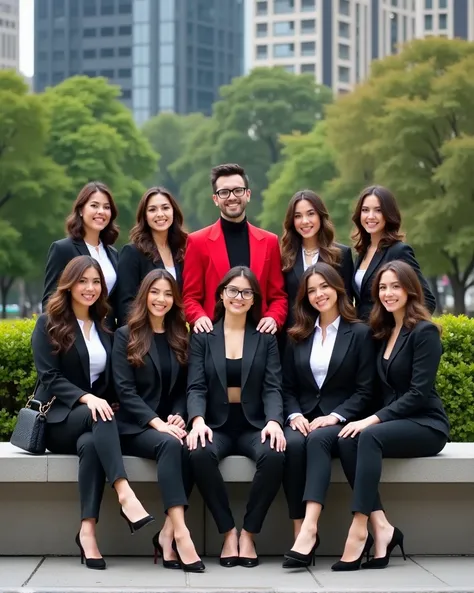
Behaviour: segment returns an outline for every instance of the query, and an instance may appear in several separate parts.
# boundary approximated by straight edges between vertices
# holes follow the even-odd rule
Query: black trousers
[[[155,460],[157,465],[157,477],[162,496],[165,513],[170,508],[177,506],[188,507],[188,498],[193,486],[189,461],[189,455],[186,445],[181,445],[180,441],[171,435],[160,432],[152,428],[148,428],[141,433],[121,436],[123,454]]]
[[[46,431],[46,448],[53,453],[68,454],[77,454],[79,458],[78,480],[81,505],[81,520],[92,518],[98,520],[106,477],[111,486],[120,478],[127,479],[123,461],[119,435],[115,418],[110,421],[103,421],[99,416],[97,423],[93,421],[89,408],[84,404],[80,404],[71,411],[65,420],[59,423],[48,423]]]
[[[230,507],[225,485],[218,466],[220,461],[229,455],[236,454],[246,456],[256,462],[256,471],[251,487],[242,528],[251,533],[259,533],[268,510],[281,485],[284,467],[284,453],[270,448],[269,439],[261,444],[261,431],[250,425],[243,414],[241,404],[230,404],[229,419],[219,430],[213,431],[213,443],[207,441],[205,448],[198,444],[198,448],[189,454],[196,484],[216,523],[219,533],[225,533],[236,527]]]
[[[285,469],[283,483],[285,493],[287,501],[290,519],[303,519],[305,515],[306,502],[310,501],[324,505],[331,478],[331,464],[332,458],[338,456],[338,434],[343,426],[338,425],[319,428],[311,432],[305,437],[300,431],[285,427],[286,451]]]
[[[447,441],[447,437],[442,433],[432,428],[420,425],[409,419],[401,419],[373,425],[365,429],[354,438],[339,438],[338,443],[339,453],[343,469],[349,483],[353,489],[352,513],[358,512],[368,516],[371,512],[383,509],[378,490],[382,469],[382,458],[412,458],[436,455],[443,449]]]

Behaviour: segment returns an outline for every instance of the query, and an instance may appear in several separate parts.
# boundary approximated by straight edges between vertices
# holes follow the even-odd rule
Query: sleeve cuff
[[[303,414],[301,413],[292,413],[287,417],[286,422],[288,425],[291,421],[291,420],[299,416],[303,416]]]
[[[341,422],[343,423],[346,422],[346,418],[345,418],[339,414],[335,412],[331,412],[333,413],[329,414],[335,417]]]

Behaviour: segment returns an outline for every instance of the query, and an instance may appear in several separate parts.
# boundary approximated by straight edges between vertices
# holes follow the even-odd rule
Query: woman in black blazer
[[[118,257],[118,252],[112,245],[117,239],[119,232],[115,222],[118,212],[110,190],[106,185],[100,182],[89,182],[81,189],[73,205],[72,210],[66,221],[66,230],[68,237],[52,243],[49,250],[45,269],[44,288],[42,302],[43,311],[45,311],[49,298],[56,289],[59,277],[70,260],[80,255],[91,256],[99,262],[105,279],[108,293],[108,302],[111,309],[107,318],[107,327],[115,330],[115,305],[117,281]]]
[[[425,305],[429,312],[433,313],[436,308],[436,301],[427,281],[423,276],[413,250],[407,243],[403,242],[404,236],[400,231],[401,223],[401,214],[394,196],[389,190],[381,186],[370,186],[362,191],[356,205],[352,220],[356,227],[353,237],[357,254],[354,270],[352,289],[354,293],[358,317],[366,321],[369,317],[373,304],[371,293],[373,281],[380,267],[389,261],[398,260],[404,261],[414,269],[422,286]]]
[[[368,536],[367,525],[370,518],[375,540],[375,558],[361,566],[365,568],[383,568],[388,565],[391,553],[398,544],[404,556],[402,532],[387,521],[378,492],[383,458],[410,458],[436,455],[444,448],[449,436],[449,421],[435,387],[436,376],[442,352],[439,328],[430,320],[430,316],[424,305],[422,288],[415,271],[409,264],[401,261],[393,261],[381,267],[374,281],[372,295],[374,305],[370,318],[370,325],[380,346],[377,358],[377,367],[382,408],[368,418],[347,424],[341,431],[338,445],[341,461],[347,478],[353,489],[353,518],[342,559],[333,566],[333,570],[355,570],[360,567],[364,546]]]
[[[49,299],[46,313],[39,317],[32,336],[33,356],[40,383],[34,398],[45,403],[53,401],[47,414],[46,437],[46,448],[53,453],[79,454],[79,473],[78,477],[81,506],[81,528],[75,539],[81,553],[81,563],[86,559],[87,568],[103,569],[107,566],[98,549],[96,538],[96,526],[106,478],[117,494],[121,509],[120,514],[128,523],[132,533],[154,520],[146,512],[129,485],[123,463],[118,428],[111,405],[115,400],[111,374],[111,359],[112,341],[110,332],[105,328],[103,320],[108,309],[105,280],[99,263],[91,256],[78,256],[69,262],[59,280],[57,289]]]
[[[295,325],[290,328],[283,373],[284,416],[288,424],[284,431],[287,443],[284,484],[290,516],[293,520],[296,540],[292,549],[285,554],[284,568],[295,568],[309,565],[319,544],[318,523],[324,505],[331,474],[331,458],[337,455],[338,436],[342,423],[356,419],[367,406],[372,396],[375,362],[373,342],[369,327],[356,319],[355,310],[348,300],[342,279],[333,267],[324,263],[317,263],[304,273],[295,306]]]
[[[188,382],[188,416],[192,429],[187,439],[196,483],[224,539],[220,562],[223,567],[241,566],[252,567],[258,564],[253,537],[259,533],[268,510],[280,487],[283,471],[285,442],[282,428],[283,424],[280,363],[276,338],[271,334],[258,332],[256,328],[261,317],[261,293],[257,279],[249,268],[240,266],[230,269],[216,290],[215,322],[213,332],[194,334],[191,339]],[[238,536],[223,480],[218,466],[220,461],[231,454],[240,454],[256,461],[257,469],[252,484],[242,530]]]
[[[176,280],[181,292],[182,286],[182,271],[187,234],[183,229],[183,215],[178,203],[171,193],[163,187],[152,187],[143,195],[138,205],[135,224],[130,233],[130,243],[124,246],[120,253],[118,269],[118,325],[122,327],[126,322],[129,308],[137,294],[143,278],[152,270],[157,268],[166,269]]]
[[[204,565],[197,554],[184,518],[184,512],[188,505],[188,497],[192,488],[187,448],[182,444],[186,434],[185,428],[186,402],[186,370],[188,350],[188,336],[179,289],[175,280],[167,270],[157,269],[148,273],[144,279],[130,311],[129,324],[116,330],[112,357],[114,381],[120,404],[117,418],[124,454],[155,460],[166,518],[163,528],[153,538],[156,564],[157,553],[161,552],[164,568],[182,568],[187,571],[203,572]]]
[[[342,278],[348,298],[351,303],[353,299],[352,283],[353,271],[353,261],[350,247],[334,242],[335,229],[323,200],[311,190],[303,190],[297,192],[291,199],[288,206],[283,226],[283,233],[281,243],[281,250],[285,289],[288,295],[288,316],[287,327],[292,327],[294,320],[294,313],[293,309],[303,273],[311,266],[318,262],[324,262],[335,267]]]

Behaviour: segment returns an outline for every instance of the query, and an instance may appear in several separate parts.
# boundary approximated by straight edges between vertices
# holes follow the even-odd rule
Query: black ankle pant
[[[338,438],[338,445],[339,453],[344,472],[349,483],[353,490],[352,513],[358,512],[368,516],[374,511],[383,510],[378,490],[382,469],[383,458],[412,458],[436,455],[443,449],[447,441],[447,437],[442,433],[432,428],[420,425],[409,419],[401,419],[381,423],[367,428],[354,438]]]
[[[119,435],[115,418],[110,421],[103,421],[98,414],[97,422],[93,421],[89,408],[84,404],[78,404],[69,414],[65,420],[59,423],[48,423],[46,430],[46,448],[53,453],[68,454],[77,454],[79,458],[78,480],[81,505],[81,520],[92,518],[98,520],[106,477],[111,486],[120,478],[127,478],[123,462]]]
[[[148,428],[139,434],[121,435],[123,454],[155,460],[157,465],[157,477],[162,496],[165,513],[170,508],[177,506],[188,507],[188,497],[193,487],[189,462],[189,454],[186,444],[182,445],[178,439],[168,434],[160,432],[152,428]]]
[[[251,533],[259,533],[268,510],[280,487],[284,468],[284,453],[270,448],[269,439],[261,444],[261,431],[250,425],[244,415],[240,404],[230,404],[229,419],[219,430],[213,431],[213,443],[207,441],[205,448],[198,444],[198,448],[189,454],[196,484],[216,523],[219,533],[225,533],[236,527],[230,507],[225,485],[218,466],[221,460],[232,454],[244,455],[256,462],[256,472],[251,487],[242,528]]]
[[[319,428],[313,431],[306,437],[299,431],[285,426],[286,452],[285,469],[283,483],[288,506],[290,520],[303,519],[305,515],[306,502],[316,502],[324,506],[327,491],[330,483],[332,458],[338,455],[338,434],[343,426],[338,425]]]

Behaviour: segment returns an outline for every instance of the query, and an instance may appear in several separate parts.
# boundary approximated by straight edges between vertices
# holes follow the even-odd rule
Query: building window
[[[161,110],[173,110],[174,104],[174,87],[162,87],[159,92],[160,106]]]
[[[301,66],[301,70],[300,70],[302,74],[307,73],[315,74],[315,64],[302,64]]]
[[[107,58],[114,57],[115,53],[115,52],[114,48],[102,48],[100,51],[100,57],[105,58]]]
[[[308,11],[314,11],[315,9],[315,0],[301,0],[301,9],[303,12]]]
[[[114,27],[102,27],[100,30],[100,36],[104,37],[113,36],[114,34]]]
[[[131,89],[123,89],[122,92],[122,99],[128,99],[128,100],[132,98],[132,93]]]
[[[161,21],[174,21],[175,17],[175,0],[160,0],[160,17]]]
[[[285,65],[287,66],[283,66],[283,68],[286,72],[290,73],[294,73],[295,71],[295,66],[293,65]]]
[[[118,48],[118,53],[119,57],[128,57],[132,55],[132,52],[131,47],[122,47]]]
[[[350,71],[348,67],[340,66],[338,68],[338,74],[339,82],[348,83],[350,82]]]
[[[160,63],[163,64],[169,64],[173,63],[174,59],[173,45],[169,44],[162,44],[164,45],[160,45]],[[201,48],[198,50],[200,51],[203,49]],[[208,51],[210,50],[206,50],[204,51]]]
[[[142,44],[150,44],[150,28],[148,23],[146,24],[134,24],[134,38]]]
[[[256,48],[256,59],[259,60],[263,59],[267,59],[268,55],[268,46],[266,45],[257,45]]]
[[[84,70],[83,74],[88,77],[92,78],[96,76],[96,71],[92,70]]]
[[[278,22],[274,23],[273,28],[273,32],[274,36],[290,36],[294,35],[294,21],[284,21],[282,22]]]
[[[294,0],[274,0],[274,13],[277,14],[291,13],[294,12]]]
[[[350,58],[350,50],[349,46],[339,43],[338,46],[338,54],[339,58],[345,60],[349,60]]]
[[[310,34],[315,33],[316,27],[316,23],[315,19],[307,19],[301,21],[301,34]]]
[[[114,14],[115,10],[115,4],[114,0],[101,0],[101,15],[110,15]]]
[[[439,29],[444,30],[448,29],[447,28],[447,15],[446,13],[443,13],[439,14]]]
[[[256,26],[256,37],[266,37],[268,28],[267,23],[258,23]]]
[[[48,16],[48,0],[37,0],[37,4],[38,16],[39,19],[46,19]]]
[[[148,65],[150,61],[150,53],[148,45],[140,45],[134,47],[133,58],[133,62],[134,66]]]
[[[349,0],[339,0],[339,14],[349,16],[350,14],[350,5]]]
[[[122,68],[118,70],[118,77],[121,78],[131,78],[132,76],[132,70],[129,68]]]
[[[128,36],[132,34],[132,27],[130,26],[120,26],[119,29],[119,35],[122,36]]]
[[[97,30],[94,28],[85,28],[83,34],[84,38],[89,38],[96,37],[97,34]]]
[[[309,42],[302,42],[301,45],[301,55],[304,56],[314,56],[316,50],[315,43],[316,42],[313,41]]]
[[[119,14],[131,14],[132,12],[132,5],[131,0],[119,0],[119,5],[118,10]]]
[[[285,58],[294,56],[294,43],[282,43],[280,44],[274,44],[273,49],[273,56],[277,58]]]
[[[64,59],[64,52],[60,50],[57,50],[53,51],[53,60],[56,61],[60,61]]]
[[[135,90],[134,99],[134,108],[141,109],[149,109],[149,102],[150,94],[148,88],[141,88]]]
[[[75,60],[79,58],[79,54],[78,50],[70,50],[69,55],[69,59],[71,60]]]
[[[64,72],[56,71],[58,72],[54,72],[52,76],[52,84],[58,84],[64,80],[65,78],[65,76]]]
[[[100,71],[100,76],[110,79],[114,78],[114,70],[112,69],[105,69]]]
[[[430,31],[433,29],[433,16],[431,15],[425,15],[424,20],[424,22],[425,30]]]
[[[433,4],[432,0],[425,0],[425,9],[430,10],[433,8]]]
[[[65,33],[64,29],[54,29],[53,32],[53,39],[55,40],[59,40],[64,39],[65,35]]]
[[[439,8],[442,9],[446,9],[447,7],[447,0],[439,0]]]
[[[41,61],[46,61],[48,57],[48,53],[45,51],[39,51],[38,54],[38,60]],[[5,38],[2,34],[2,42]]]
[[[258,1],[256,7],[256,12],[257,16],[263,16],[267,15],[268,9],[268,5],[267,1]]]
[[[350,34],[350,25],[347,23],[343,22],[339,22],[338,25],[338,29],[339,37],[345,38],[349,38]]]
[[[174,24],[166,23],[160,23],[160,27],[159,38],[160,43],[174,43],[175,37],[175,31]],[[213,43],[213,32],[211,28],[205,27],[206,30],[208,30],[208,38],[206,39],[206,43]]]
[[[160,85],[163,86],[173,86],[175,83],[175,79],[174,72],[175,74],[174,66],[170,65],[162,65],[159,71]],[[212,72],[211,74],[211,86],[212,84]],[[198,74],[203,71],[199,70]]]
[[[96,50],[94,49],[88,49],[83,51],[83,59],[92,59],[96,58]]]
[[[147,67],[142,66],[133,68],[133,86],[138,88],[143,87],[148,87],[150,84],[150,69]]]
[[[134,5],[133,16],[133,20],[135,24],[140,23],[148,23],[150,19],[150,6],[148,0],[137,0]]]
[[[60,18],[65,16],[65,7],[64,0],[53,0],[53,4],[52,8],[53,14],[53,18]]]
[[[87,17],[88,16],[94,16],[98,13],[97,12],[96,0],[83,0],[83,15]]]

